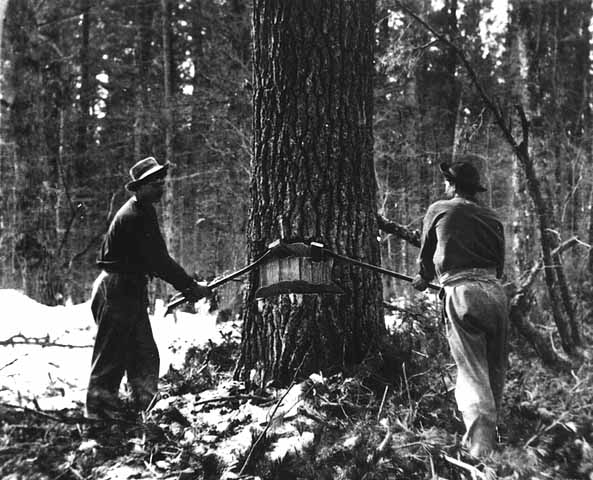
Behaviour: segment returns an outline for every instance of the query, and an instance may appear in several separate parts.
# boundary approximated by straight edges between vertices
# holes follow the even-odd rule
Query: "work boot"
[[[91,420],[97,421],[118,422],[122,422],[127,423],[136,421],[138,417],[138,412],[120,399],[111,395],[88,395],[85,410],[85,417]]]
[[[492,453],[496,447],[496,424],[483,416],[479,416],[470,428],[466,435],[467,448],[469,449],[469,454],[477,458],[485,457]]]

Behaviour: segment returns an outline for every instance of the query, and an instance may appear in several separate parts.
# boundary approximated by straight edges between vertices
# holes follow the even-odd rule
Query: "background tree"
[[[169,2],[170,9],[154,8],[153,3],[139,2],[129,5],[89,0],[82,3],[56,2],[38,9],[35,1],[9,2],[3,40],[2,139],[0,158],[2,216],[0,280],[2,287],[22,288],[32,297],[51,305],[68,297],[79,303],[89,297],[91,282],[98,273],[94,265],[97,250],[110,216],[127,195],[122,187],[128,179],[128,168],[139,156],[152,155],[172,162],[171,189],[174,198],[167,202],[165,225],[176,225],[179,230],[170,236],[172,254],[191,270],[205,277],[219,274],[244,262],[243,236],[247,201],[250,120],[249,61],[249,36],[244,37],[251,10],[240,2],[195,2],[183,1]],[[168,39],[175,56],[163,57]],[[172,119],[162,114],[167,111],[175,112]],[[229,285],[229,298],[237,286]],[[165,71],[169,82],[165,88]]]

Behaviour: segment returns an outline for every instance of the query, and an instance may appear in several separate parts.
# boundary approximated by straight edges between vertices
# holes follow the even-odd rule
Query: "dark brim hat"
[[[487,190],[486,188],[481,185],[478,171],[471,163],[465,162],[455,162],[451,164],[444,162],[440,164],[440,170],[444,177],[452,183],[470,191],[483,192]]]
[[[139,161],[130,168],[129,172],[132,180],[126,184],[126,188],[130,191],[136,191],[139,186],[145,183],[148,183],[156,178],[163,177],[166,175],[169,163],[161,164],[153,157],[148,157]]]

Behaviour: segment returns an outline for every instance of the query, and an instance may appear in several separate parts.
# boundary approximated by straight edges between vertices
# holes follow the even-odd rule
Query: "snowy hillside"
[[[90,368],[93,341],[96,330],[88,302],[76,305],[51,307],[40,304],[16,290],[0,290],[0,307],[2,312],[0,326],[0,401],[13,404],[28,405],[35,400],[42,409],[56,409],[72,407],[76,402],[83,402]],[[214,314],[207,312],[208,306],[205,302],[198,304],[198,314],[180,312],[163,318],[164,308],[161,302],[151,320],[161,359],[161,375],[167,371],[170,365],[180,367],[188,348],[194,345],[202,345],[211,340],[218,343],[221,339]],[[27,341],[41,344],[15,344]]]

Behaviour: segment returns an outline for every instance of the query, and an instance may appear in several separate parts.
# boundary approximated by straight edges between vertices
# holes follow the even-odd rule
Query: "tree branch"
[[[412,245],[419,248],[421,243],[420,238],[420,231],[416,229],[412,230],[405,226],[393,221],[391,221],[379,214],[377,214],[378,228],[387,233],[393,234],[397,237],[406,241]]]
[[[78,348],[92,348],[92,345],[79,345],[67,344],[56,342],[51,341],[49,335],[42,337],[27,337],[19,333],[8,338],[4,340],[0,340],[0,346],[29,345],[39,346],[44,347],[49,347]]]

